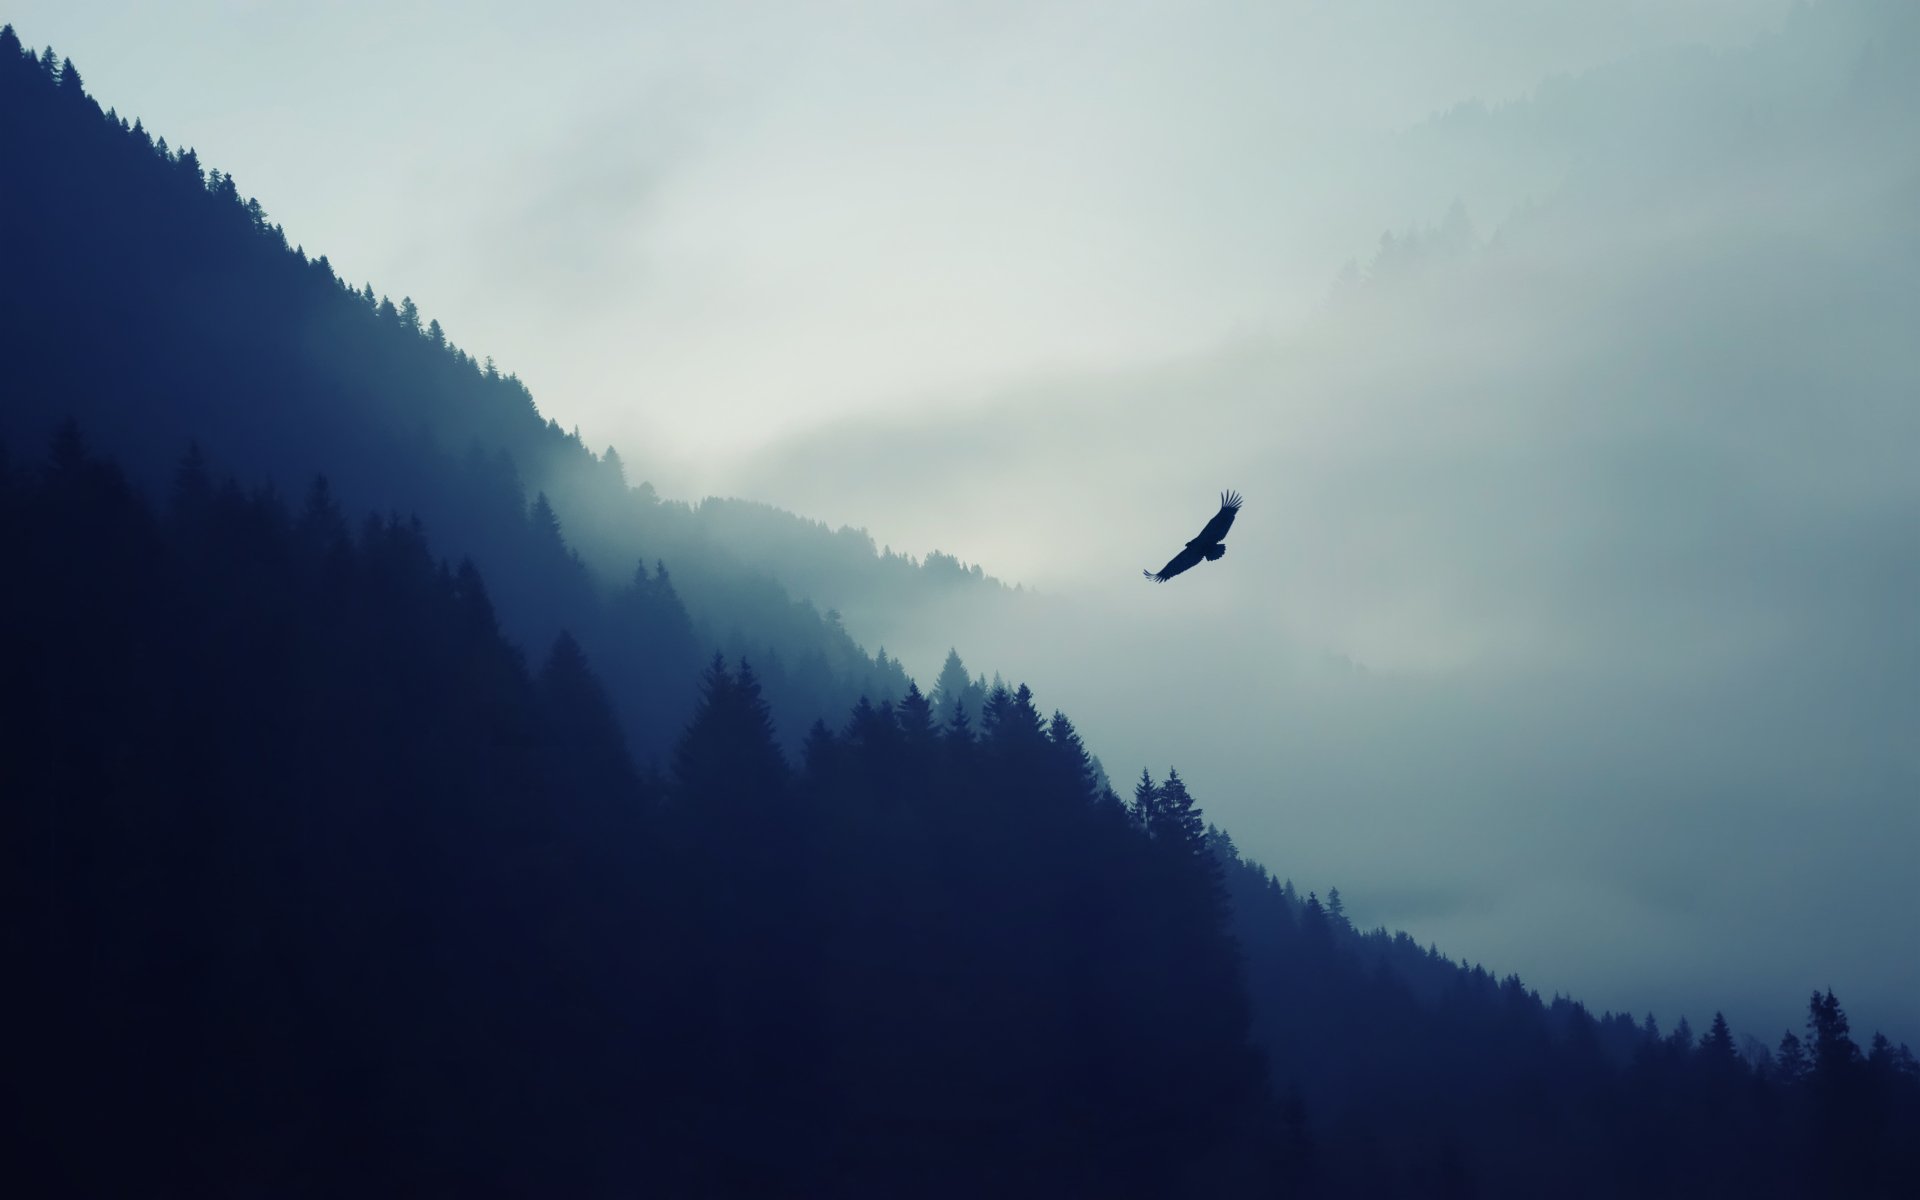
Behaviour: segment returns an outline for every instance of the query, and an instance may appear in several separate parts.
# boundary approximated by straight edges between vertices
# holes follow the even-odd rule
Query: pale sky
[[[25,41],[73,56],[98,98],[228,171],[300,242],[379,291],[411,296],[460,343],[521,374],[548,412],[600,444],[617,439],[659,459],[664,483],[714,484],[714,464],[739,450],[846,413],[971,403],[985,391],[1051,371],[1124,369],[1278,324],[1321,298],[1335,271],[1388,227],[1433,217],[1428,200],[1375,194],[1338,177],[1385,136],[1465,99],[1522,96],[1542,77],[1682,40],[1733,43],[1778,20],[1786,0],[1634,0],[1600,5],[1529,0],[1192,3],[406,3],[23,3],[8,12]]]

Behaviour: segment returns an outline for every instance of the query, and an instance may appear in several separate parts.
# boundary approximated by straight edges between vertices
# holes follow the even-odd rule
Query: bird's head
[[[1224,543],[1217,543],[1207,548],[1205,554],[1207,561],[1214,561],[1219,559],[1225,555],[1226,549]]]

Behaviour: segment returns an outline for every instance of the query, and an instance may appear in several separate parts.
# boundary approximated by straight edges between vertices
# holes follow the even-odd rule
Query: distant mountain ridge
[[[987,574],[981,566],[935,550],[919,558],[878,545],[866,529],[842,525],[838,529],[763,502],[710,496],[692,507],[692,524],[706,538],[774,575],[788,590],[835,614],[861,642],[885,647],[925,639],[927,632],[941,628],[942,610],[965,607],[978,619],[990,619],[1030,590]],[[930,671],[931,663],[915,665]]]

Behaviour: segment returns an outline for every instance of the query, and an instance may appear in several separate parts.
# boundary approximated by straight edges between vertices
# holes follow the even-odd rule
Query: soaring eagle
[[[1143,575],[1156,582],[1164,582],[1184,572],[1203,560],[1214,561],[1224,556],[1226,549],[1223,542],[1243,502],[1238,492],[1228,491],[1221,495],[1221,507],[1196,538],[1192,540],[1157,572],[1143,570]]]

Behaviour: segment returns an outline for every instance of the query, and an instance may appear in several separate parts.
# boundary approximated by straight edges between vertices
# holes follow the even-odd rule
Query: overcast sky
[[[1738,41],[1777,18],[1786,0],[1634,0],[1556,5],[1529,0],[1176,3],[407,3],[23,3],[8,8],[24,39],[73,55],[98,96],[234,174],[296,238],[379,291],[410,295],[459,342],[516,369],[561,420],[695,461],[680,468],[690,483],[708,483],[716,459],[749,443],[847,412],[967,402],[984,389],[1049,369],[1122,369],[1273,323],[1319,298],[1335,269],[1386,226],[1429,215],[1395,198],[1344,187],[1326,171],[1368,141],[1465,99],[1519,96],[1543,77],[1677,40]]]
[[[1860,99],[1854,24],[1788,20],[1788,0],[889,4],[130,4],[13,3],[21,39],[73,56],[96,97],[234,175],[310,253],[441,320],[455,342],[526,379],[544,410],[676,496],[723,490],[863,527],[913,553],[939,547],[1046,590],[1021,620],[984,626],[962,614],[911,614],[872,632],[925,680],[950,642],[978,666],[1031,677],[1045,704],[1068,708],[1117,776],[1174,762],[1246,850],[1314,889],[1339,884],[1353,912],[1594,1004],[1706,1021],[1721,1006],[1738,1028],[1775,1039],[1814,987],[1835,987],[1863,1033],[1877,1023],[1920,1042],[1920,659],[1913,359],[1916,161],[1851,114],[1859,142],[1807,133]],[[1344,262],[1370,267],[1382,230],[1441,225],[1462,205],[1438,262],[1329,298]],[[1226,485],[1249,497],[1226,558],[1160,589],[1139,582],[1203,523]]]

